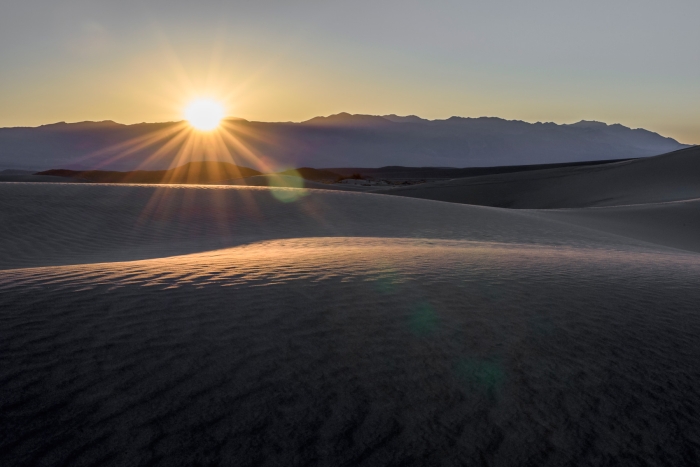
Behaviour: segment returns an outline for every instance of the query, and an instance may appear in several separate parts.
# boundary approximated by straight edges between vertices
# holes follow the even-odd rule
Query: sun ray
[[[88,154],[77,160],[77,162],[85,162],[89,160],[93,161],[92,165],[97,169],[108,166],[114,162],[124,158],[139,151],[155,145],[168,138],[173,139],[177,138],[184,130],[188,130],[188,127],[183,123],[176,123],[170,127],[130,139],[101,149]],[[144,166],[144,160],[134,170]],[[112,157],[100,158],[102,155]]]

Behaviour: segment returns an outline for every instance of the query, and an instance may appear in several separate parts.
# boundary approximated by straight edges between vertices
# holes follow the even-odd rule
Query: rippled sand
[[[360,193],[228,188],[0,184],[0,318],[2,322],[0,381],[0,461],[5,465],[690,465],[698,463],[700,382],[699,255],[578,226],[538,212],[520,212]]]

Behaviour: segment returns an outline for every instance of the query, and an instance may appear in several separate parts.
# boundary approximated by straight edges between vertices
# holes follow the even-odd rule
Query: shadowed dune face
[[[5,358],[0,373],[0,464],[6,465],[394,465],[595,465],[608,464],[693,465],[698,463],[700,384],[699,255],[629,238],[630,232],[580,224],[565,211],[518,211],[362,193],[281,188],[0,183],[0,351]]]
[[[548,220],[555,220],[586,228],[593,229],[655,244],[667,246],[678,249],[700,253],[700,200],[689,200],[676,202],[584,209],[566,209],[539,211],[533,214]]]
[[[613,206],[664,202],[700,198],[700,147],[696,146],[671,153],[653,157],[598,166],[573,167],[465,178],[395,189],[389,194],[450,202],[513,208],[535,209],[574,208],[596,206]]]
[[[0,272],[0,302],[6,334],[0,348],[13,364],[1,366],[3,459],[25,464],[120,464],[124,461],[162,465],[203,463],[247,465],[320,462],[328,464],[463,463],[478,458],[501,466],[533,462],[539,465],[594,464],[624,457],[639,462],[684,464],[697,448],[698,361],[700,357],[697,279],[700,267],[697,256],[654,252],[604,251],[427,239],[320,238],[272,241],[201,254],[133,262],[38,268]]]

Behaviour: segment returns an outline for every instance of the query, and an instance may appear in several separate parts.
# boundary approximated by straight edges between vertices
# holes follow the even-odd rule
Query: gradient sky
[[[0,3],[0,126],[32,126],[59,121],[112,120],[124,123],[181,120],[183,106],[193,97],[212,97],[224,101],[229,115],[260,121],[301,121],[316,116],[342,112],[373,114],[414,114],[427,118],[494,116],[512,119],[566,123],[587,119],[647,128],[686,143],[700,142],[700,0],[644,0],[422,1],[402,0],[307,1],[119,0],[5,0]]]

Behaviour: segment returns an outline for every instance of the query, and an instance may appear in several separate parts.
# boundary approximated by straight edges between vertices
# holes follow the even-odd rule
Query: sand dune
[[[394,189],[391,194],[412,197],[470,204],[514,208],[568,208],[653,203],[700,198],[700,147],[693,147],[658,156],[598,166],[571,167],[466,178]]]
[[[559,210],[513,210],[347,191],[254,187],[1,183],[0,188],[0,351],[5,358],[0,368],[0,462],[4,465],[197,465],[599,465],[603,464],[692,465],[698,452],[700,387],[700,319],[698,315],[700,259],[693,236],[663,233],[697,211],[696,201],[642,206]]]
[[[25,267],[143,259],[206,251],[271,239],[339,236],[354,237],[429,238],[571,246],[629,246],[630,241],[548,220],[528,212],[341,191],[201,186],[102,185],[98,184],[0,184],[0,269]]]

